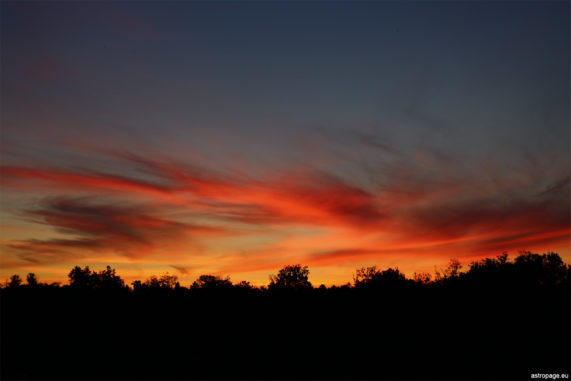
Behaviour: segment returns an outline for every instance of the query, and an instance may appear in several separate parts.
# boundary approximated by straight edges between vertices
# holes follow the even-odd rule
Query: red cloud
[[[562,243],[570,234],[568,187],[567,177],[544,190],[513,193],[509,184],[501,184],[493,193],[480,191],[471,185],[478,181],[465,179],[455,182],[441,174],[437,177],[417,176],[418,168],[408,162],[392,166],[388,172],[391,176],[382,187],[363,189],[342,179],[320,171],[301,171],[277,174],[271,178],[254,178],[240,173],[219,172],[166,159],[159,161],[128,154],[114,154],[119,169],[129,169],[130,177],[90,171],[2,166],[1,173],[6,187],[21,192],[39,193],[54,192],[62,194],[82,192],[106,201],[95,204],[68,197],[49,202],[41,208],[26,211],[27,218],[39,223],[48,224],[75,237],[65,240],[12,242],[10,248],[19,252],[20,258],[30,261],[60,252],[66,258],[71,252],[90,248],[94,251],[114,250],[125,254],[144,253],[168,241],[176,241],[189,236],[203,237],[210,234],[227,234],[241,224],[259,228],[253,235],[285,227],[312,229],[330,229],[329,234],[314,235],[309,238],[287,237],[276,238],[275,247],[286,251],[290,257],[302,258],[319,266],[384,258],[393,254],[422,257],[439,255],[458,256],[460,252],[489,254],[514,249],[528,249],[541,244]],[[241,262],[214,266],[236,271],[251,271],[269,268],[282,261],[269,252],[260,257],[250,256]],[[159,217],[164,208],[175,209],[227,228],[212,228],[202,224],[193,225],[178,219]],[[154,208],[132,206],[135,200],[144,206],[153,201]],[[110,199],[119,199],[125,207],[109,203]],[[332,231],[345,232],[339,237],[333,237]],[[212,240],[210,248],[216,250],[218,243]],[[228,250],[240,251],[242,247],[237,246]]]

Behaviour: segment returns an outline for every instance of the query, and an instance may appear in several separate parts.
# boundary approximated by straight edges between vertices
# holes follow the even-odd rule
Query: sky
[[[201,274],[213,274],[262,285],[285,264],[309,265],[311,282],[328,285],[349,283],[356,269],[364,266],[397,267],[409,276],[416,272],[431,272],[455,258],[465,265],[484,257],[494,257],[505,251],[515,257],[522,250],[559,253],[567,262],[571,261],[569,38],[569,1],[326,2],[189,1],[167,2],[5,2],[0,3],[0,113],[0,278],[34,271],[41,281],[67,282],[67,273],[75,264],[99,270],[110,264],[127,282],[170,272],[186,287]]]

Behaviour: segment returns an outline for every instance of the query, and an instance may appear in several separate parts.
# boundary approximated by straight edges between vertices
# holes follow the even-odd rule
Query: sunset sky
[[[35,271],[41,281],[67,282],[67,274],[74,264],[99,269],[110,264],[127,281],[170,272],[186,286],[201,274],[217,274],[262,285],[284,265],[298,263],[310,266],[310,281],[317,285],[349,283],[356,268],[364,266],[397,267],[407,274],[432,271],[455,257],[463,263],[508,251],[514,257],[520,250],[555,251],[571,261],[569,86],[569,2],[404,2],[1,2],[1,130],[0,279]]]

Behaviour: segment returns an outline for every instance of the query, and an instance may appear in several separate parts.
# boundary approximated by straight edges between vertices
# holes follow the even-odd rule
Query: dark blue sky
[[[58,109],[83,124],[80,129],[117,129],[147,135],[161,131],[180,132],[180,128],[215,128],[249,134],[282,134],[286,130],[326,129],[361,130],[382,135],[401,134],[393,130],[412,127],[413,135],[432,127],[450,128],[463,137],[488,143],[507,138],[536,145],[546,138],[546,131],[564,134],[568,99],[569,4],[565,2],[357,2],[276,2],[182,2],[40,3],[29,2],[3,4],[3,85],[10,138],[12,125],[37,124],[28,106],[49,110]],[[561,135],[549,140],[549,144],[559,144]]]

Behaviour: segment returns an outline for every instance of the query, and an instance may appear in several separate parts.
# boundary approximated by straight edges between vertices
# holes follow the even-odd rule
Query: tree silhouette
[[[513,262],[509,261],[507,252],[495,258],[486,258],[479,261],[471,262],[469,271],[463,275],[469,280],[475,282],[484,281],[490,283],[509,285],[548,285],[563,284],[569,281],[569,272],[571,267],[565,264],[559,255],[553,252],[541,254],[526,252],[522,252]]]
[[[508,260],[508,253],[504,253],[496,258],[486,258],[482,260],[472,262],[469,266],[469,270],[465,273],[465,278],[469,280],[476,280],[476,281],[485,279],[488,283],[507,282],[513,281],[514,269],[514,264]]]
[[[191,284],[191,289],[216,289],[233,287],[229,277],[223,278],[218,276],[210,275],[200,275],[198,279]]]
[[[159,283],[162,287],[170,289],[173,289],[179,286],[178,280],[178,276],[174,275],[170,275],[168,272],[164,274],[159,278]]]
[[[95,279],[95,283],[96,287],[107,289],[116,289],[125,287],[124,282],[116,273],[116,270],[108,266],[103,270],[96,274],[91,274]]]
[[[144,286],[150,288],[161,288],[161,283],[158,277],[153,275],[153,276],[150,277],[145,281]]]
[[[270,276],[270,280],[269,289],[276,289],[283,288],[290,289],[305,289],[312,288],[312,284],[308,280],[309,271],[308,266],[302,266],[299,264],[294,265],[289,265],[282,268],[277,275]]]
[[[169,289],[173,289],[179,286],[178,279],[177,275],[171,275],[167,272],[159,277],[153,275],[147,279],[143,284],[141,281],[136,281],[132,283],[134,289],[148,288],[153,289],[162,289],[164,290]]]
[[[440,283],[449,281],[450,280],[455,280],[461,275],[460,271],[463,267],[459,260],[452,258],[449,262],[446,268],[442,269],[438,269],[435,265],[435,281]]]
[[[371,282],[374,278],[380,276],[380,270],[377,269],[377,266],[373,266],[369,267],[364,267],[357,269],[355,274],[353,278],[355,286]]]
[[[33,287],[38,285],[38,281],[36,275],[33,273],[29,273],[26,278],[27,284],[28,286],[32,286]]]
[[[83,269],[79,266],[75,266],[68,275],[70,284],[71,287],[78,288],[93,288],[93,280],[91,271],[88,265],[83,268]]]
[[[397,269],[390,268],[383,271],[378,270],[376,266],[361,268],[356,271],[354,278],[355,287],[374,287],[395,286],[404,284],[408,282],[404,274]]]
[[[13,288],[19,287],[21,285],[22,281],[21,277],[18,275],[12,275],[8,284],[8,287]]]
[[[143,289],[145,287],[141,280],[136,280],[131,283],[131,284],[133,287],[133,288],[135,291]]]
[[[124,282],[116,273],[116,270],[108,266],[103,270],[98,272],[90,270],[89,266],[85,266],[83,269],[79,266],[75,266],[68,275],[70,282],[70,286],[74,288],[87,289],[104,289],[108,290],[115,289],[120,289],[125,287]]]
[[[520,278],[533,279],[540,284],[553,284],[565,282],[568,278],[569,270],[558,254],[552,252],[540,255],[535,253],[527,252],[522,252],[522,254],[515,259],[514,265],[516,269],[516,274],[520,275]]]
[[[233,286],[240,289],[249,290],[250,290],[254,288],[254,286],[248,281],[242,281],[238,283]]]
[[[423,284],[428,284],[431,282],[432,278],[431,274],[426,272],[418,273],[415,272],[413,275],[413,279],[416,284],[425,285]]]
[[[450,260],[448,265],[444,272],[444,277],[447,278],[453,278],[458,277],[463,266],[462,265],[458,260],[454,258]]]

